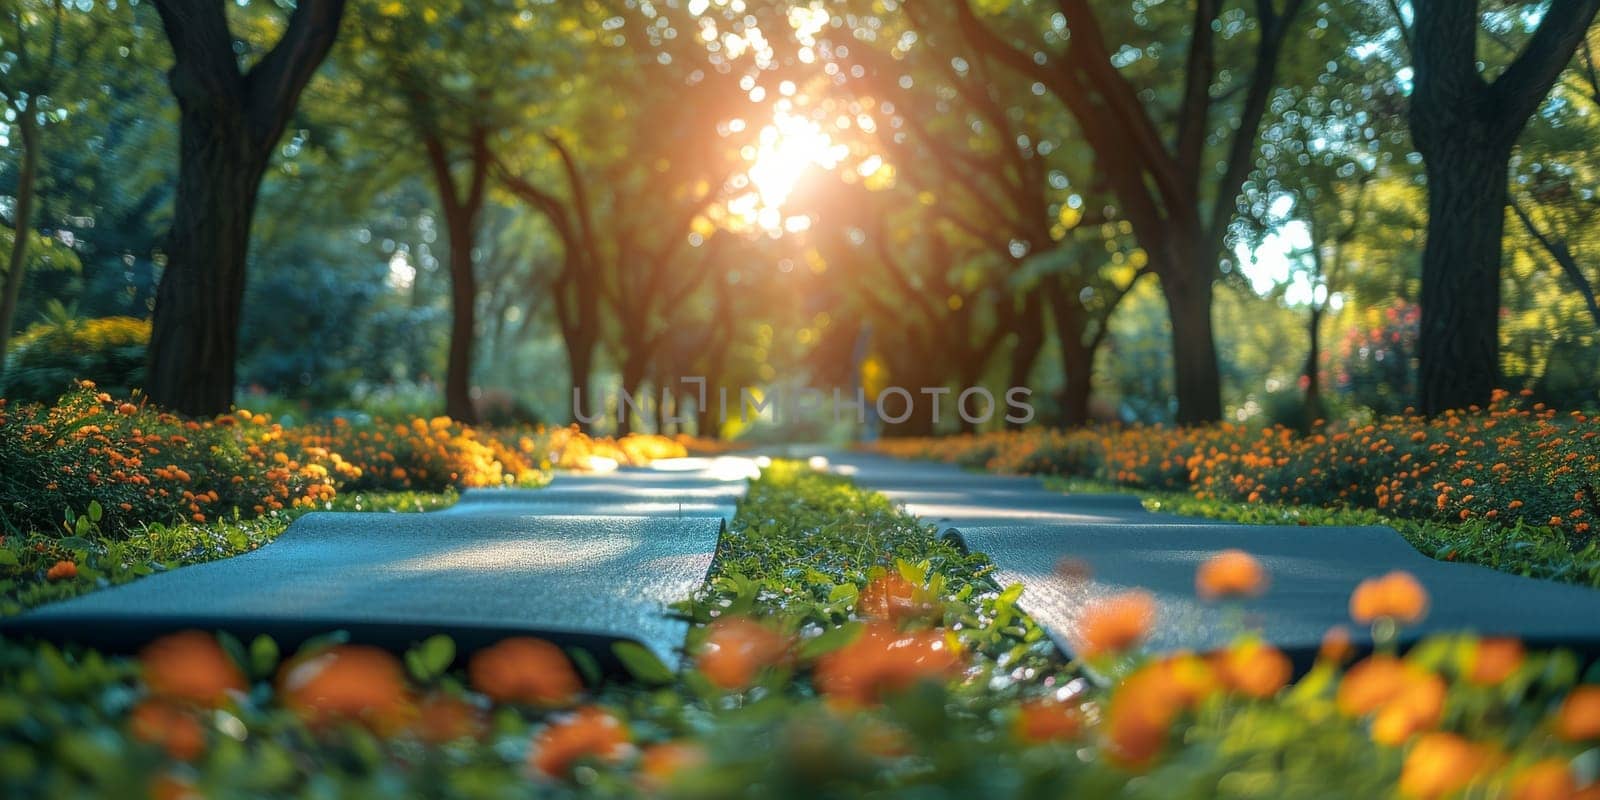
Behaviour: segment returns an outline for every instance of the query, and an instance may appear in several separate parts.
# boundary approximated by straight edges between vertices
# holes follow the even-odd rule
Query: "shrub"
[[[205,422],[187,421],[132,402],[118,402],[86,380],[52,406],[14,406],[0,399],[0,525],[9,533],[58,529],[64,509],[84,510],[95,500],[104,510],[103,526],[108,533],[122,533],[151,522],[205,521],[236,513],[253,516],[330,500],[340,479],[354,476],[352,468],[335,454],[296,448],[279,426],[243,411]]]
[[[437,492],[449,489],[540,485],[554,464],[588,470],[595,455],[629,466],[687,454],[684,445],[672,438],[636,434],[619,440],[590,438],[573,428],[473,428],[444,417],[358,424],[343,420],[290,427],[244,409],[204,421],[183,420],[144,404],[118,400],[85,380],[50,406],[0,400],[0,533],[59,530],[64,510],[84,511],[93,500],[104,510],[103,530],[113,537],[148,523],[200,522],[235,516],[250,518],[294,509],[326,506],[339,492]]]
[[[87,320],[69,320],[35,325],[15,342],[5,370],[4,396],[14,402],[51,402],[72,388],[77,380],[84,379],[93,381],[115,396],[126,396],[143,383],[147,345],[150,335],[149,321],[128,317],[107,317]]]

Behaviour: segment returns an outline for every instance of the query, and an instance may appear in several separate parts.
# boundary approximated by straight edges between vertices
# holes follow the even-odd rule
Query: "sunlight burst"
[[[750,164],[746,174],[751,190],[739,195],[729,202],[728,210],[744,222],[772,233],[801,230],[809,226],[809,218],[802,216],[784,217],[784,206],[802,179],[813,169],[832,170],[849,154],[848,146],[834,141],[815,121],[780,110],[760,132],[758,144],[746,147],[744,155]]]

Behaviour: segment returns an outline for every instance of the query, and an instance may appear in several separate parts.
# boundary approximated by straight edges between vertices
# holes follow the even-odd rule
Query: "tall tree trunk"
[[[634,432],[633,410],[624,402],[624,397],[632,397],[637,402],[645,402],[641,393],[648,368],[648,358],[643,354],[644,348],[640,345],[629,348],[623,362],[620,375],[622,395],[618,396],[618,415],[617,436],[626,436]]]
[[[152,401],[173,411],[195,416],[224,413],[232,404],[238,334],[250,230],[257,195],[266,167],[304,88],[333,45],[346,0],[304,0],[297,4],[279,41],[244,75],[240,71],[224,3],[208,0],[154,0],[175,59],[168,81],[180,109],[179,172],[172,226],[165,249],[167,262],[156,296],[145,386]]]
[[[671,417],[669,403],[673,394],[670,387],[665,386],[658,370],[653,372],[651,380],[654,388],[652,395],[654,402],[652,412],[654,433],[661,435],[669,435],[668,421]]]
[[[1174,386],[1178,406],[1175,420],[1183,426],[1218,421],[1222,415],[1219,362],[1215,345],[1212,315],[1213,286],[1211,269],[1169,270],[1162,272],[1161,287],[1167,302],[1172,331]]]
[[[14,237],[3,286],[0,290],[0,377],[3,377],[6,356],[27,265],[27,253],[32,234],[36,179],[40,159],[36,101],[35,96],[30,95],[16,122],[21,142],[21,154],[13,219]]]
[[[1062,424],[1069,427],[1085,426],[1090,420],[1090,410],[1096,342],[1087,342],[1088,314],[1077,298],[1063,282],[1057,280],[1049,289],[1049,300],[1056,331],[1064,383],[1060,399]]]
[[[149,397],[160,406],[186,415],[205,416],[226,412],[233,402],[238,339],[251,223],[269,152],[250,137],[239,110],[180,103],[180,167],[173,221],[165,249],[167,261],[157,292],[149,350],[146,384]]]
[[[562,332],[568,341],[569,373],[573,388],[581,390],[586,401],[591,395],[592,388],[591,384],[594,358],[601,337],[598,288],[593,277],[580,275],[576,282],[576,317],[570,331]],[[584,432],[591,432],[588,424],[576,420]],[[591,262],[591,266],[599,267]]]
[[[446,415],[460,422],[474,424],[479,420],[471,392],[473,354],[476,335],[476,312],[478,285],[473,255],[479,223],[482,215],[492,157],[487,147],[487,129],[481,126],[473,127],[466,143],[468,180],[464,188],[458,188],[447,146],[429,116],[423,114],[417,118],[422,127],[422,139],[445,220],[449,253],[448,260],[451,283],[452,316],[444,392]]]
[[[557,136],[548,133],[546,137],[561,158],[571,194],[570,204],[514,173],[498,160],[494,160],[495,170],[505,187],[545,215],[563,242],[563,267],[551,287],[557,319],[566,349],[571,390],[577,392],[586,406],[593,403],[590,384],[594,354],[601,336],[600,303],[602,256],[595,239],[587,191],[577,164],[570,151]],[[586,433],[592,432],[592,426],[574,414],[572,422]],[[583,414],[592,416],[593,410],[586,408]]]
[[[1415,74],[1409,118],[1413,138],[1424,159],[1429,192],[1429,218],[1422,270],[1419,396],[1418,405],[1425,415],[1488,403],[1498,380],[1498,327],[1502,236],[1507,199],[1508,160],[1515,142],[1568,63],[1600,7],[1600,0],[1552,0],[1522,51],[1491,83],[1484,80],[1476,53],[1480,24],[1477,2],[1465,0],[1415,0],[1411,43]]]
[[[1487,404],[1500,379],[1498,367],[1501,245],[1507,199],[1507,154],[1494,154],[1472,144],[1464,131],[1458,134],[1459,147],[1437,146],[1426,163],[1429,192],[1429,227],[1422,265],[1419,387],[1421,412],[1431,415],[1450,409]]]
[[[1062,392],[1062,421],[1064,426],[1075,427],[1087,425],[1091,420],[1092,378],[1096,353],[1095,349],[1079,341],[1075,343],[1063,340],[1062,361],[1063,369],[1069,376]]]
[[[696,404],[695,435],[701,439],[716,440],[721,439],[721,423],[719,397],[722,379],[722,369],[714,364],[703,377],[706,379],[705,394],[705,402],[701,405],[697,394],[695,398]],[[721,359],[714,356],[714,361],[720,363]]]
[[[478,291],[472,253],[476,230],[476,214],[463,211],[445,215],[450,249],[449,260],[452,315],[444,392],[446,415],[462,423],[475,424],[478,420],[471,393],[473,354],[476,331],[476,298]]]
[[[1011,353],[1007,384],[1003,391],[1016,387],[1026,387],[1045,340],[1044,299],[1040,291],[1031,291],[1026,294],[1021,312],[1015,322],[1015,331],[1017,338]],[[1005,421],[1005,427],[1012,429],[1021,428],[1019,423]]]
[[[581,413],[585,416],[592,417],[595,412],[594,406],[596,399],[592,393],[591,380],[593,360],[596,343],[593,337],[577,330],[569,331],[562,331],[567,358],[570,388],[576,394],[582,404]],[[575,413],[572,420],[584,433],[592,433],[592,425],[580,419]]]
[[[1322,399],[1320,375],[1321,345],[1320,328],[1325,308],[1313,298],[1308,321],[1308,336],[1309,344],[1306,362],[1303,371],[1305,380],[1304,401],[1308,424],[1326,417],[1326,409]]]

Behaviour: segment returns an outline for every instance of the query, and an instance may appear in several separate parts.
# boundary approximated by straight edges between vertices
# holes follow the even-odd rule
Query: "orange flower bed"
[[[1400,517],[1449,522],[1475,520],[1550,528],[1573,543],[1591,541],[1600,507],[1600,420],[1576,411],[1565,415],[1501,391],[1489,407],[1435,417],[1393,416],[1362,424],[1326,424],[1307,434],[1279,426],[1259,428],[1229,423],[1193,428],[1143,426],[1009,432],[931,439],[892,440],[874,444],[875,450],[900,457],[940,460],[1002,472],[1075,476],[1151,490],[1188,491],[1198,498],[1330,508],[1365,508]]]
[[[237,516],[248,518],[324,506],[342,491],[425,491],[542,483],[552,466],[589,469],[592,455],[604,455],[624,464],[643,464],[656,459],[683,456],[687,451],[680,442],[664,436],[636,435],[617,440],[591,438],[573,428],[480,429],[442,418],[354,425],[344,421],[288,427],[243,409],[209,420],[185,420],[138,402],[115,400],[86,381],[52,406],[12,406],[0,398],[0,531],[57,531],[65,510],[83,513],[95,502],[105,515],[96,522],[103,533],[125,533],[145,523],[207,522]]]

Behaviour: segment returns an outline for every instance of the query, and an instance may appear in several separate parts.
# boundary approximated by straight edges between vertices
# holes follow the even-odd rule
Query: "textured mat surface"
[[[1349,623],[1349,594],[1361,580],[1399,568],[1414,573],[1432,595],[1432,609],[1423,624],[1406,631],[1409,640],[1433,632],[1472,630],[1489,635],[1515,635],[1531,643],[1570,646],[1592,656],[1600,654],[1600,591],[1512,575],[1480,566],[1442,562],[1424,556],[1388,527],[1278,526],[1241,525],[1146,512],[1132,495],[1067,495],[1049,491],[1036,479],[967,473],[952,466],[849,453],[828,454],[831,468],[891,497],[975,551],[987,553],[997,566],[996,580],[1003,585],[1020,582],[1025,588],[1020,604],[1069,652],[1077,617],[1088,604],[1135,587],[1151,592],[1160,607],[1150,646],[1160,650],[1211,650],[1225,645],[1244,627],[1261,630],[1269,640],[1305,659],[1315,652],[1329,626]],[[1272,579],[1268,592],[1228,611],[1195,598],[1195,569],[1206,559],[1226,549],[1244,549],[1263,561]],[[1365,632],[1356,630],[1355,643],[1365,644]]]
[[[993,526],[952,529],[970,550],[985,552],[997,565],[996,580],[1002,584],[1021,583],[1025,588],[1021,604],[1070,651],[1070,635],[1084,606],[1135,587],[1151,592],[1160,608],[1149,644],[1157,650],[1210,650],[1224,646],[1244,627],[1257,630],[1282,649],[1310,656],[1332,625],[1350,625],[1347,598],[1361,580],[1396,568],[1414,573],[1431,594],[1432,607],[1424,622],[1407,630],[1408,639],[1437,632],[1472,630],[1485,635],[1514,635],[1531,642],[1572,645],[1588,651],[1600,642],[1600,591],[1520,577],[1477,566],[1440,562],[1420,555],[1389,528],[1147,524],[1122,525]],[[1245,550],[1262,561],[1272,580],[1262,596],[1222,606],[1202,602],[1195,595],[1195,569],[1206,559],[1230,547]],[[1365,630],[1354,630],[1356,643],[1364,643]]]
[[[670,665],[675,663],[687,625],[665,613],[667,604],[685,598],[704,581],[723,523],[744,491],[749,462],[685,459],[667,462],[661,470],[622,470],[601,475],[558,476],[548,489],[468,491],[452,509],[429,513],[313,513],[300,518],[274,542],[246,555],[182,568],[44,607],[0,624],[0,631],[119,649],[136,646],[154,633],[187,626],[226,630],[245,637],[264,632],[293,642],[335,629],[396,649],[439,631],[486,643],[513,632],[531,633],[588,649],[618,638],[643,643]]]

